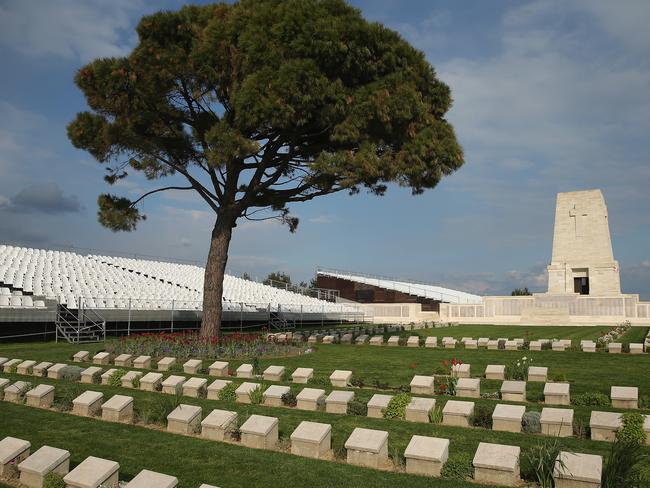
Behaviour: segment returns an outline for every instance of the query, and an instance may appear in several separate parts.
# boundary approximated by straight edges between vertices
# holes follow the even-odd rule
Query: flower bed
[[[610,343],[615,341],[619,339],[631,328],[631,324],[628,320],[616,326],[611,328],[608,332],[604,333],[598,338],[596,342],[598,347],[603,347]]]
[[[293,352],[293,348],[288,342],[268,341],[263,333],[237,333],[225,335],[218,338],[207,339],[202,337],[197,332],[178,332],[180,333],[139,334],[121,338],[107,344],[107,351],[114,354],[120,354],[127,353],[135,356],[146,355],[159,358],[169,356],[178,358],[179,360],[187,358],[233,359],[264,356],[283,355]]]

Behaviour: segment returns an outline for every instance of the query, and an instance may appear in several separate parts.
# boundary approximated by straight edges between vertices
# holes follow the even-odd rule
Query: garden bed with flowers
[[[203,338],[197,332],[181,332],[177,333],[150,333],[133,335],[106,343],[106,351],[117,355],[126,353],[134,356],[145,355],[158,358],[171,356],[180,359],[221,359],[228,360],[255,357],[280,357],[297,355],[303,352],[304,347],[295,346],[285,341],[268,341],[266,335],[262,333],[236,333],[210,339]]]

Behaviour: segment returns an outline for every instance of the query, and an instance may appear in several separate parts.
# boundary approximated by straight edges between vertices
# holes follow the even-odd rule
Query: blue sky
[[[623,290],[650,299],[650,136],[650,3],[644,0],[430,1],[367,0],[353,2],[367,18],[394,28],[425,54],[440,76],[451,87],[455,103],[449,115],[467,155],[465,166],[434,189],[414,198],[407,190],[391,188],[385,197],[335,195],[292,208],[302,221],[296,235],[274,222],[242,222],[235,231],[228,270],[262,277],[272,270],[286,271],[296,279],[308,279],[318,265],[431,281],[482,294],[507,293],[516,285],[542,291],[546,288],[545,266],[550,259],[555,196],[557,192],[601,187],[607,200],[615,255],[621,265]],[[64,127],[86,104],[72,81],[75,71],[95,57],[127,54],[136,42],[134,28],[141,16],[161,8],[176,9],[182,2],[131,0],[26,2],[21,0],[0,1],[0,50],[3,68],[0,78],[0,241],[35,246],[66,245],[205,261],[213,217],[198,199],[179,191],[145,201],[144,209],[149,218],[136,232],[114,234],[96,222],[96,196],[105,190],[102,169],[90,156],[71,147]],[[149,183],[131,177],[113,191],[135,198]]]

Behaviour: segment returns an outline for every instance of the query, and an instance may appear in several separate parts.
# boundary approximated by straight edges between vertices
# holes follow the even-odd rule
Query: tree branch
[[[148,196],[152,194],[168,190],[191,190],[195,188],[192,186],[185,187],[173,186],[169,186],[150,191],[144,194],[136,200],[131,203],[130,207],[132,208],[138,203]]]

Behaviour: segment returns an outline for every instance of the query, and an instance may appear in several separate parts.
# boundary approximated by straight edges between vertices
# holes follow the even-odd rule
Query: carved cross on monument
[[[588,215],[584,210],[579,210],[575,203],[569,211],[569,216],[574,219],[574,223],[575,235],[576,237],[580,237],[584,235],[583,231],[584,223],[584,219],[582,219]]]

